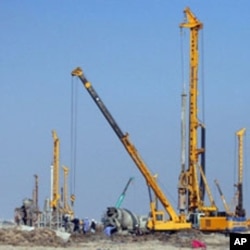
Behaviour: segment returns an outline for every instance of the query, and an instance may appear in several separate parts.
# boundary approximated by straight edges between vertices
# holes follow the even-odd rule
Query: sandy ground
[[[170,235],[162,233],[156,233],[152,235],[133,236],[129,235],[113,235],[111,238],[106,236],[101,232],[95,234],[91,234],[86,235],[80,234],[69,235],[69,238],[58,237],[55,231],[47,229],[37,229],[30,231],[25,231],[14,228],[10,229],[0,229],[0,250],[66,250],[77,250],[81,249],[92,250],[132,250],[130,249],[141,250],[185,250],[192,249],[192,240],[196,239],[206,244],[206,249],[221,250],[229,250],[229,237],[219,234],[202,234],[197,232],[191,233],[184,232]]]
[[[130,243],[120,244],[107,242],[103,242],[95,243],[96,242],[82,244],[72,247],[71,246],[64,248],[66,247],[52,247],[32,246],[34,247],[28,246],[12,246],[8,245],[0,246],[0,250],[45,250],[43,249],[50,250],[77,250],[81,249],[92,250],[132,250],[130,249],[137,250],[171,250],[187,250],[194,249],[190,246],[191,247],[179,247],[173,246],[169,244],[163,244],[156,241],[149,241],[151,242],[139,243]],[[229,245],[222,244],[218,246],[219,245],[215,246],[208,244],[206,249],[209,250],[209,249],[218,250],[229,250]]]

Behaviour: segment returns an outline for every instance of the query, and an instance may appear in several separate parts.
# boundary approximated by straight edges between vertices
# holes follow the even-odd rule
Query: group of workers
[[[71,220],[71,224],[72,222],[74,226],[73,228],[73,232],[76,233],[80,233],[87,234],[88,232],[95,233],[96,231],[96,222],[93,218],[90,222],[89,219],[86,217],[85,219],[81,220],[79,218],[75,217],[75,218]],[[112,226],[108,226],[104,228],[104,232],[106,236],[110,236],[116,232],[117,232],[117,229],[114,227]]]
[[[85,219],[81,220],[79,218],[75,217],[71,222],[72,222],[74,226],[73,228],[73,232],[79,233],[83,232],[81,233],[85,234],[89,232],[94,233],[96,232],[96,223],[94,219],[93,218],[90,222],[89,219],[86,217]]]

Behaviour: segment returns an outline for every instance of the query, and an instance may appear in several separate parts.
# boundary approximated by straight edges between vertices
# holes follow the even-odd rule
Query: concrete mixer
[[[118,233],[130,233],[134,234],[139,233],[143,233],[147,232],[147,227],[146,229],[147,221],[147,216],[139,216],[135,214],[129,210],[124,208],[108,207],[102,219],[103,224],[105,228],[109,226],[112,226],[116,228]]]

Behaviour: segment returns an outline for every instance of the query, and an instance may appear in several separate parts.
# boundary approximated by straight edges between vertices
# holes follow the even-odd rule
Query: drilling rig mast
[[[236,184],[238,196],[238,204],[237,204],[235,212],[236,216],[243,217],[245,217],[245,210],[243,207],[243,138],[245,134],[246,128],[243,128],[236,132],[236,134],[238,138],[238,183]]]
[[[213,212],[217,210],[208,185],[206,179],[204,171],[205,165],[204,157],[200,157],[205,155],[205,126],[199,121],[198,116],[198,71],[199,61],[198,42],[198,38],[199,30],[203,29],[203,24],[196,18],[189,8],[185,8],[184,13],[186,18],[185,22],[180,24],[180,28],[186,28],[190,29],[190,53],[189,92],[189,138],[188,142],[189,154],[189,159],[188,170],[181,173],[180,180],[181,185],[178,186],[186,187],[186,193],[188,197],[188,212],[196,212],[197,210],[201,212],[208,213]],[[204,200],[203,187],[204,185],[209,195],[211,206],[204,206]],[[199,147],[198,142],[198,129],[201,128],[201,147]],[[198,172],[200,175],[202,185],[199,185]]]
[[[52,191],[52,197],[50,205],[53,210],[55,210],[59,208],[60,195],[59,190],[59,163],[60,145],[60,141],[55,130],[53,130],[52,133],[54,147],[53,150],[53,162],[52,167],[53,165],[53,172]]]

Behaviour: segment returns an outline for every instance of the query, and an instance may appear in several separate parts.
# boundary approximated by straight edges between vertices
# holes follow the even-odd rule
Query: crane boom
[[[120,208],[121,205],[125,197],[126,192],[130,184],[133,180],[135,178],[131,177],[130,177],[126,185],[118,199],[115,205],[116,208]]]
[[[157,183],[155,179],[148,169],[146,165],[142,159],[134,145],[130,141],[128,133],[124,134],[100,98],[89,81],[86,78],[83,73],[82,69],[79,67],[72,71],[71,76],[78,76],[81,81],[88,92],[100,110],[116,134],[130,156],[145,179],[148,185],[154,192],[162,204],[169,216],[170,220],[164,223],[162,221],[158,225],[156,221],[155,209],[155,205],[152,201],[150,205],[152,215],[152,219],[150,223],[148,223],[149,228],[153,230],[173,230],[186,229],[191,228],[191,224],[186,222],[186,217],[177,215],[173,207],[160,188]]]
[[[214,181],[220,195],[221,199],[223,203],[223,205],[227,214],[228,215],[232,215],[232,213],[231,213],[228,205],[225,198],[220,186],[218,181],[216,178]]]

